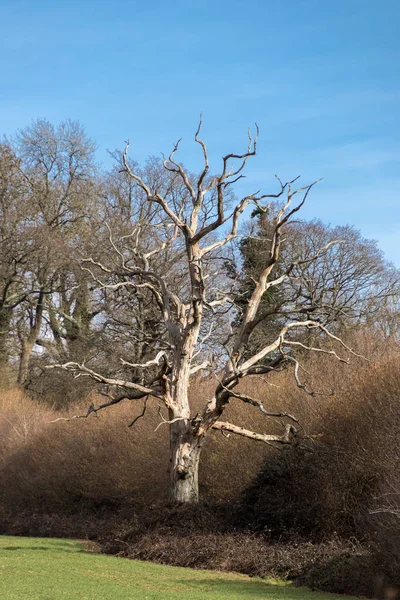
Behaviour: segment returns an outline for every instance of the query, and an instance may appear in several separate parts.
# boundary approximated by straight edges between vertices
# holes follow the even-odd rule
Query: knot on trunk
[[[183,480],[187,478],[188,474],[188,472],[186,468],[182,465],[178,465],[177,469],[176,470],[178,479],[179,479]]]
[[[196,416],[191,419],[191,424],[193,433],[196,435],[198,432],[202,423],[202,418],[198,413]]]

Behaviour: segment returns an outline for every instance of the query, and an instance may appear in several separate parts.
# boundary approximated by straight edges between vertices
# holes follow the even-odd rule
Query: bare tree
[[[378,247],[375,241],[363,238],[358,230],[350,226],[340,226],[332,227],[324,224],[320,221],[296,223],[290,236],[291,241],[284,257],[286,263],[290,262],[290,255],[296,254],[300,260],[315,253],[319,248],[336,239],[341,239],[343,243],[331,246],[325,254],[312,263],[301,263],[294,271],[295,277],[291,280],[293,291],[308,308],[310,314],[315,314],[315,309],[322,319],[333,326],[352,327],[359,325],[369,325],[378,318],[382,304],[388,299],[399,297],[400,272],[390,263],[385,260],[383,253]]]
[[[8,293],[8,303],[3,302],[3,311],[8,310],[6,317],[12,318],[19,355],[18,383],[25,386],[28,382],[29,364],[32,353],[43,331],[45,317],[54,293],[63,289],[62,275],[66,267],[72,271],[74,245],[79,238],[81,244],[88,226],[91,203],[95,204],[96,192],[94,158],[94,145],[78,122],[66,120],[56,128],[46,120],[38,120],[4,144],[3,161],[8,157],[9,173],[14,176],[3,177],[2,210],[1,214],[5,233],[1,241],[8,246],[4,255],[15,267],[1,275]],[[10,290],[12,299],[10,304]]]
[[[10,145],[6,141],[0,145],[0,369],[4,382],[9,360],[10,354],[15,354],[15,339],[12,335],[13,321],[16,311],[25,302],[37,293],[36,289],[27,283],[27,276],[30,271],[30,264],[32,257],[37,255],[37,229],[25,184],[19,170],[20,162]]]
[[[137,188],[144,202],[137,212],[129,233],[119,234],[109,227],[109,254],[101,261],[89,256],[82,259],[82,267],[104,291],[117,294],[123,289],[135,298],[140,295],[153,305],[158,315],[158,326],[149,333],[146,343],[148,359],[136,362],[124,360],[124,375],[95,371],[87,363],[70,362],[48,366],[72,372],[77,376],[87,376],[98,382],[109,398],[97,407],[92,405],[85,417],[126,399],[144,400],[144,415],[148,399],[154,399],[160,406],[160,425],[165,423],[170,428],[170,499],[177,502],[196,502],[198,498],[198,469],[201,450],[210,431],[217,430],[226,435],[232,433],[273,445],[290,444],[296,436],[296,419],[290,415],[271,413],[261,400],[240,392],[240,382],[245,378],[268,377],[286,366],[293,366],[296,383],[310,395],[315,395],[301,379],[301,366],[291,350],[298,345],[307,350],[326,353],[345,363],[351,350],[318,319],[311,318],[299,306],[281,314],[281,328],[258,350],[251,353],[252,337],[267,315],[258,311],[266,293],[288,282],[296,268],[312,263],[340,241],[332,240],[306,257],[293,261],[282,271],[276,271],[285,236],[290,234],[289,223],[304,204],[315,183],[294,189],[297,179],[284,183],[277,179],[280,188],[273,194],[250,193],[236,200],[231,187],[242,178],[247,161],[256,154],[258,127],[254,138],[250,133],[247,149],[242,153],[229,153],[223,157],[221,174],[211,176],[207,148],[200,136],[201,120],[195,138],[204,160],[201,172],[195,178],[175,159],[179,141],[162,164],[168,178],[161,181],[156,177],[149,181],[128,161],[129,142],[121,158],[121,171]],[[234,313],[236,282],[230,275],[232,268],[231,245],[237,237],[240,218],[248,205],[274,212],[270,247],[239,321]],[[223,420],[223,413],[230,400],[239,400],[259,410],[266,416],[282,419],[282,434],[254,432]],[[205,402],[202,414],[193,414],[188,395],[193,373],[212,374],[215,378],[215,391]],[[303,332],[318,331],[323,341],[317,347],[307,346]]]

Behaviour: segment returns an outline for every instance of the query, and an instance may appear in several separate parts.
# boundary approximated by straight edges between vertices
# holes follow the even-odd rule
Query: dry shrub
[[[60,417],[86,413],[91,399],[84,400],[64,412],[54,411],[24,396],[20,391],[3,391],[0,398],[0,474],[3,484],[0,490],[0,505],[12,511],[20,508],[52,512],[56,510],[71,511],[91,506],[108,508],[126,504],[140,506],[166,500],[168,485],[168,432],[165,424],[155,430],[160,421],[156,400],[149,404],[148,414],[131,428],[127,426],[141,410],[142,403],[125,402],[85,419],[51,422]],[[341,523],[352,511],[346,503],[352,501],[351,493],[344,492],[342,473],[347,472],[351,463],[356,480],[366,463],[363,459],[366,450],[376,456],[375,447],[391,435],[384,423],[374,429],[377,416],[386,414],[388,401],[396,395],[395,382],[389,390],[389,373],[396,371],[388,367],[388,375],[382,372],[383,367],[355,361],[352,366],[342,366],[328,356],[307,363],[309,383],[316,389],[335,390],[335,396],[316,400],[305,395],[294,385],[292,375],[285,371],[274,379],[273,387],[260,378],[252,378],[242,386],[243,390],[262,399],[268,409],[295,414],[299,419],[301,436],[311,433],[324,436],[314,445],[317,450],[304,456],[302,473],[306,479],[308,466],[318,470],[318,460],[322,468],[327,455],[317,449],[329,450],[328,461],[336,464],[338,477],[331,479],[328,475],[315,502],[324,507],[319,520],[324,523],[333,512]],[[251,484],[263,463],[272,476],[290,472],[290,452],[282,454],[263,444],[235,436],[225,437],[219,432],[211,435],[205,447],[200,469],[201,496],[210,501],[226,502],[238,497]],[[260,432],[281,432],[281,423],[267,418],[254,408],[232,399],[226,413],[226,419]],[[195,411],[201,409],[212,391],[215,380],[197,380],[192,385],[191,393]],[[309,486],[306,492],[298,470],[297,479],[292,471],[292,480],[297,489],[296,514],[304,510],[303,493],[309,498],[316,496]],[[371,385],[367,411],[365,403],[365,384],[368,372],[377,384],[376,390]],[[290,493],[288,488],[275,495],[270,509],[277,515],[283,493]],[[339,501],[342,497],[340,512],[332,510]],[[327,470],[319,467],[320,479]],[[392,410],[396,411],[396,402],[392,401]],[[103,398],[95,398],[95,402],[102,402]],[[296,464],[296,448],[293,455]]]
[[[0,394],[0,430],[3,434],[0,449],[0,474],[4,484],[0,491],[0,505],[13,509],[23,504],[27,508],[44,511],[80,509],[84,506],[115,506],[121,504],[143,505],[166,499],[168,484],[168,427],[164,424],[155,431],[160,422],[156,400],[150,402],[148,413],[131,428],[127,426],[142,409],[142,402],[124,402],[87,419],[49,423],[59,417],[85,413],[90,403],[90,398],[71,406],[67,412],[51,411],[48,406],[29,400],[19,392],[11,390]],[[252,378],[241,387],[247,392],[264,400],[265,406],[273,411],[284,411],[298,415],[303,436],[307,433],[326,434],[330,427],[334,436],[346,428],[351,416],[346,414],[349,392],[371,367],[366,363],[354,363],[346,368],[329,357],[321,357],[306,364],[311,385],[316,389],[335,390],[335,397],[316,401],[305,395],[294,384],[291,372],[283,372],[274,379],[274,386],[269,385],[261,378]],[[219,433],[213,433],[205,446],[200,469],[201,496],[209,500],[224,502],[239,496],[252,482],[266,457],[279,462],[279,455],[266,445],[232,435],[228,439]],[[254,430],[264,432],[281,432],[281,423],[267,418],[254,408],[232,399],[226,413],[226,419]],[[198,379],[192,383],[191,394],[195,412],[201,410],[216,384],[215,379],[204,380]],[[63,386],[58,394],[53,392],[53,406],[61,406],[64,399]],[[326,424],[325,419],[343,412],[343,418],[336,423]],[[362,341],[362,347],[376,343],[370,338]],[[104,398],[95,398],[95,403],[104,402]],[[364,393],[354,390],[353,396]]]
[[[0,490],[0,504],[12,510],[28,509],[46,511],[79,509],[85,506],[102,506],[135,501],[140,495],[140,501],[145,502],[163,494],[167,486],[167,453],[162,451],[166,431],[158,433],[156,441],[150,422],[141,421],[133,431],[127,427],[138,407],[122,404],[106,414],[88,419],[51,422],[67,413],[55,413],[16,392],[2,394],[0,413],[0,428],[3,433],[0,460],[0,472],[3,485]],[[71,408],[69,415],[86,412],[89,400]]]
[[[157,404],[150,405],[145,418],[138,421],[132,429],[127,426],[142,410],[142,404],[125,402],[85,419],[53,422],[57,419],[86,412],[91,400],[87,399],[73,406],[66,412],[54,412],[45,405],[41,405],[16,390],[0,393],[0,477],[2,484],[0,491],[0,505],[4,511],[36,511],[52,513],[56,511],[81,511],[87,508],[107,510],[126,505],[141,506],[167,500],[169,455],[168,427],[164,425],[155,430],[160,422]],[[202,494],[219,500],[230,498],[246,487],[256,473],[264,455],[264,447],[243,439],[229,440],[215,435],[205,450],[201,471]],[[232,452],[239,456],[246,456],[241,468],[232,470]],[[95,403],[105,401],[96,397]]]
[[[386,356],[375,362],[357,361],[347,368],[326,357],[307,365],[313,389],[329,391],[334,390],[332,395],[315,399],[306,397],[294,386],[287,373],[281,374],[280,388],[271,396],[266,395],[265,406],[275,409],[279,406],[297,416],[305,428],[298,431],[303,436],[298,445],[267,454],[261,470],[244,495],[244,519],[257,529],[271,529],[279,535],[292,529],[297,532],[322,536],[337,532],[343,535],[362,535],[366,528],[366,521],[384,482],[397,480],[400,466],[400,452],[396,443],[400,433],[400,366],[397,356]],[[307,434],[312,434],[312,439],[307,439]],[[276,399],[281,393],[282,401]]]
[[[104,544],[104,550],[113,554],[140,560],[148,560],[171,565],[194,568],[239,572],[254,576],[288,579],[296,579],[301,577],[307,569],[321,557],[322,551],[330,557],[336,552],[338,556],[345,551],[351,552],[350,545],[342,543],[333,551],[333,543],[321,544],[314,544],[306,542],[279,544],[270,544],[261,536],[249,533],[191,532],[179,535],[167,529],[161,528],[145,533],[130,543],[119,539]]]
[[[53,414],[51,410],[47,410],[38,404],[29,399],[22,391],[14,388],[14,389],[0,391],[0,464],[3,469],[14,451],[29,441],[34,439],[41,429],[45,420],[53,418]]]
[[[157,403],[150,404],[145,418],[140,420],[131,429],[127,425],[142,411],[142,403],[125,402],[89,418],[54,422],[56,419],[86,413],[91,400],[90,398],[72,406],[65,412],[55,411],[25,396],[18,390],[2,391],[0,398],[0,477],[3,484],[0,489],[0,506],[5,510],[15,511],[28,510],[45,512],[82,510],[91,507],[106,509],[123,505],[142,506],[167,500],[169,454],[168,428],[164,424],[155,431],[160,422]],[[202,496],[220,500],[230,498],[245,488],[254,476],[264,456],[264,447],[243,439],[226,440],[221,434],[212,438],[205,450],[201,471]],[[246,457],[240,469],[232,469],[232,453]],[[103,402],[103,398],[93,398],[96,403]],[[203,399],[204,384],[198,399]]]

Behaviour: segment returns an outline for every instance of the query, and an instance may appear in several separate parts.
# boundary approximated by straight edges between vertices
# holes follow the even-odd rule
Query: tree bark
[[[33,323],[31,323],[29,332],[26,338],[22,342],[17,383],[22,386],[27,383],[29,374],[29,363],[35,345],[40,333],[43,317],[43,308],[44,293],[41,289],[37,302]]]
[[[171,455],[169,496],[171,502],[178,503],[197,503],[199,500],[199,483],[198,478],[199,464],[201,449],[201,441],[193,434],[192,424],[186,419],[171,424],[170,429],[170,447]]]
[[[169,410],[170,422],[170,482],[169,497],[171,502],[178,503],[195,503],[199,501],[199,494],[198,473],[201,448],[203,437],[197,435],[196,427],[192,421],[189,401],[190,369],[190,360],[193,349],[193,335],[186,338],[186,344],[176,352],[175,363],[171,379],[171,406]]]
[[[0,387],[8,385],[8,375],[9,351],[8,347],[12,314],[12,309],[6,308],[0,306],[0,380]]]
[[[22,343],[22,347],[20,355],[17,383],[22,386],[27,382],[29,374],[29,364],[30,360],[36,340],[33,341],[29,340],[24,340]]]

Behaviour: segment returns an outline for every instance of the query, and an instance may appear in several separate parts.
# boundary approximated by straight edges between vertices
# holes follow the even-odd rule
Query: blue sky
[[[400,267],[400,108],[400,0],[244,0],[169,0],[113,0],[0,0],[0,132],[9,134],[42,116],[56,123],[66,117],[80,119],[99,146],[99,160],[108,162],[107,150],[122,146],[125,139],[130,138],[132,155],[141,162],[150,154],[168,151],[175,140],[183,135],[181,160],[194,170],[201,156],[191,141],[201,110],[204,116],[204,134],[216,172],[222,154],[242,149],[247,140],[247,127],[256,121],[260,127],[259,154],[250,165],[240,191],[274,190],[274,173],[285,179],[301,174],[305,183],[323,176],[302,216],[320,218],[330,223],[353,223],[367,236],[377,239],[389,258]]]

